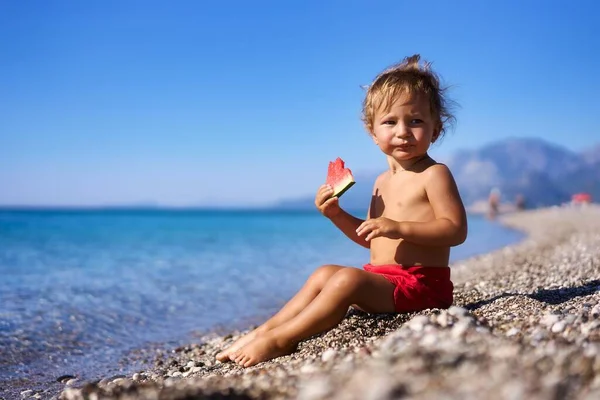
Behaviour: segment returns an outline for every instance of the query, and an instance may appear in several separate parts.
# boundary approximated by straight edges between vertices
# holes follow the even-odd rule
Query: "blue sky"
[[[259,204],[311,193],[324,181],[328,162],[340,155],[353,171],[376,171],[387,167],[384,159],[363,129],[359,117],[364,85],[385,67],[415,52],[431,62],[446,82],[455,86],[450,95],[460,104],[457,126],[431,154],[442,158],[462,148],[474,148],[511,136],[538,136],[577,151],[600,141],[598,124],[600,83],[600,5],[593,1],[433,1],[368,1],[101,1],[0,1],[0,148],[0,204],[55,205],[98,205],[152,203],[166,205]]]

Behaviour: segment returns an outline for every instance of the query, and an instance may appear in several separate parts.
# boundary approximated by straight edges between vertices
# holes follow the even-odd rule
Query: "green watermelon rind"
[[[333,187],[334,192],[332,196],[330,197],[340,197],[349,189],[355,184],[355,182],[352,178],[348,177],[345,181],[345,182],[339,184]]]
[[[330,197],[336,197],[339,199],[345,192],[353,186],[356,182],[352,181],[350,181],[347,185],[342,188],[341,189],[340,191],[336,193],[336,189],[334,187],[333,192],[333,196]]]

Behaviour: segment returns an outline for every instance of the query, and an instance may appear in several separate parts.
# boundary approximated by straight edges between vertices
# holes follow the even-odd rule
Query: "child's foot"
[[[286,346],[283,346],[276,341],[274,336],[267,334],[259,336],[236,352],[231,354],[230,358],[239,365],[245,367],[249,367],[268,360],[285,355],[293,353],[296,348],[296,344],[293,343]]]
[[[229,347],[215,356],[218,361],[225,362],[230,360],[233,361],[233,357],[230,356],[240,349],[245,345],[254,339],[258,333],[256,329],[243,336],[236,341]]]

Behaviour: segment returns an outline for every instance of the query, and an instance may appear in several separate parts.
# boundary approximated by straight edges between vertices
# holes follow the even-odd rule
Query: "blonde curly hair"
[[[448,88],[442,88],[437,74],[430,67],[432,63],[426,62],[420,66],[420,55],[416,54],[405,58],[401,62],[390,67],[380,73],[368,87],[363,103],[361,119],[367,131],[372,135],[375,113],[381,110],[387,112],[395,100],[400,96],[406,94],[410,95],[423,94],[428,98],[431,111],[438,129],[434,141],[438,139],[447,131],[448,126],[455,122],[455,117],[450,110],[454,102],[446,98],[445,94]]]

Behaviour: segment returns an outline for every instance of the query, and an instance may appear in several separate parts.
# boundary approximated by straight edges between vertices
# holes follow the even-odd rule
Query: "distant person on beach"
[[[518,194],[516,197],[515,202],[515,207],[517,211],[522,211],[526,209],[526,205],[525,198],[522,194]]]
[[[381,73],[368,88],[363,105],[363,120],[366,129],[387,160],[390,167],[376,179],[366,220],[354,217],[340,207],[331,187],[324,185],[317,190],[315,206],[352,241],[370,250],[370,262],[361,268],[325,265],[318,268],[294,297],[273,317],[217,355],[219,361],[232,360],[245,368],[295,351],[300,341],[332,329],[343,320],[351,306],[368,313],[407,313],[432,308],[449,308],[453,301],[453,284],[450,278],[449,260],[450,248],[464,242],[467,235],[466,213],[452,174],[446,166],[435,161],[428,155],[428,148],[442,136],[453,117],[449,111],[444,91],[429,64],[419,65],[420,55],[414,55]]]
[[[492,219],[496,217],[499,212],[500,200],[500,190],[497,188],[493,188],[490,193],[488,200],[488,217]]]

